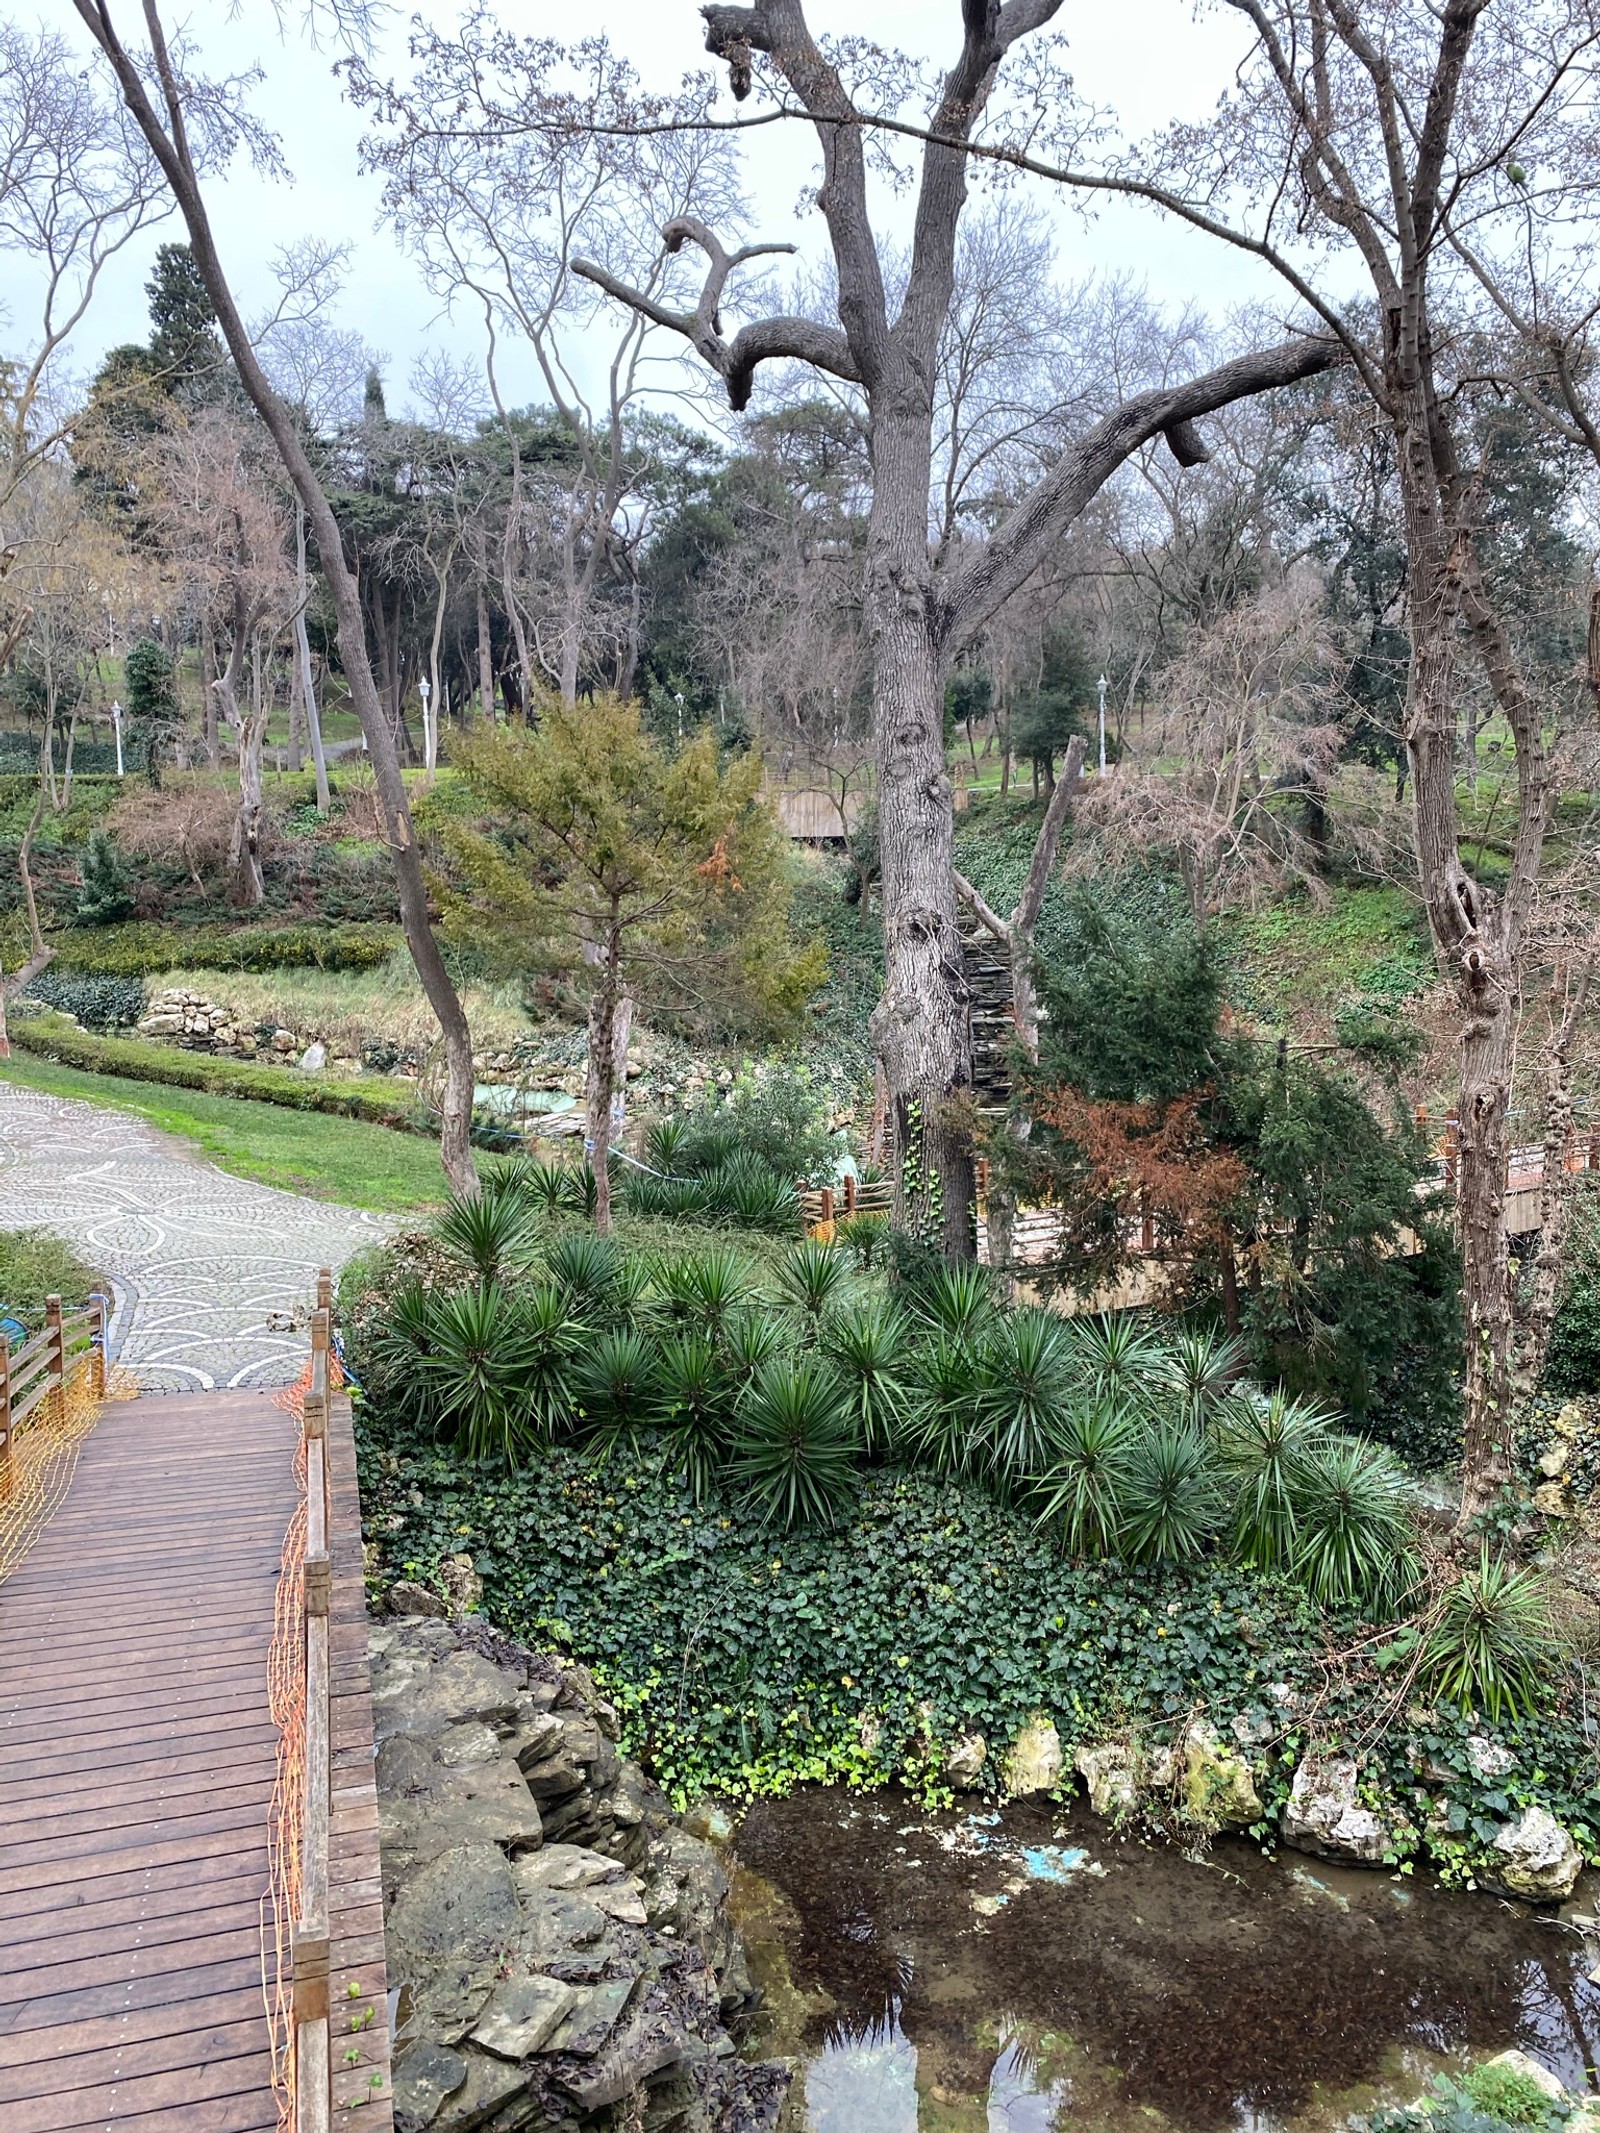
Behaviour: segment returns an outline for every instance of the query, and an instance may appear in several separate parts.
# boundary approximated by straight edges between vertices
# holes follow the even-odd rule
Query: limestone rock
[[[1571,1513],[1571,1504],[1562,1481],[1551,1480],[1542,1483],[1534,1490],[1532,1500],[1534,1509],[1543,1516],[1555,1518],[1568,1517]]]
[[[320,1042],[314,1042],[307,1047],[301,1056],[299,1064],[301,1070],[308,1073],[319,1073],[326,1067],[328,1057],[325,1045]]]
[[[425,1616],[444,1617],[448,1611],[445,1602],[436,1595],[418,1583],[403,1580],[392,1584],[387,1595],[387,1603],[391,1612],[397,1615],[418,1617]]]
[[[459,2091],[467,2078],[467,2062],[457,2053],[423,2038],[396,2059],[392,2075],[393,2109],[397,2133],[422,2133],[433,2125],[444,2099]]]
[[[1186,1812],[1194,1822],[1213,1827],[1247,1827],[1260,1819],[1264,1811],[1245,1760],[1223,1746],[1214,1728],[1205,1720],[1195,1720],[1188,1729],[1183,1744],[1183,1799]]]
[[[1582,1856],[1573,1840],[1546,1808],[1535,1805],[1501,1828],[1491,1848],[1493,1858],[1480,1875],[1489,1887],[1534,1902],[1561,1901],[1570,1894],[1583,1864]]]
[[[1307,1756],[1297,1768],[1280,1829],[1281,1841],[1289,1847],[1324,1857],[1379,1865],[1392,1845],[1392,1833],[1378,1815],[1358,1802],[1358,1769],[1353,1759],[1341,1756]]]
[[[1074,1768],[1085,1781],[1091,1807],[1097,1815],[1119,1818],[1132,1813],[1137,1803],[1137,1786],[1131,1753],[1126,1743],[1109,1742],[1099,1745],[1078,1744],[1074,1753]]]
[[[1056,1726],[1047,1718],[1039,1715],[1020,1730],[1006,1758],[1003,1774],[1004,1790],[1009,1797],[1024,1797],[1051,1791],[1059,1784],[1064,1766],[1063,1750]]]
[[[541,1976],[510,1979],[495,1991],[472,2033],[472,2040],[491,2052],[508,2059],[521,2060],[539,2052],[572,2010],[578,1998],[576,1989],[557,1980]]]
[[[477,1843],[444,1853],[407,1880],[388,1915],[385,1931],[391,1982],[409,1994],[411,2018],[422,2032],[454,2046],[480,2016],[520,1938],[523,1923],[506,1860],[492,1843]]]
[[[987,1744],[981,1732],[958,1737],[951,1745],[945,1758],[945,1776],[956,1790],[972,1790],[978,1786],[987,1758]]]

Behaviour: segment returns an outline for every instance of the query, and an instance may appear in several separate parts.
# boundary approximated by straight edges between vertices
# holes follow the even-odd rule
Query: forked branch
[[[757,366],[764,360],[788,358],[803,361],[848,381],[859,382],[860,374],[843,333],[806,318],[778,315],[741,328],[730,343],[721,332],[720,305],[731,272],[755,257],[793,254],[797,247],[786,243],[754,244],[729,252],[707,225],[696,218],[683,215],[666,224],[662,232],[665,251],[676,255],[687,242],[698,245],[710,261],[707,276],[693,314],[671,308],[615,277],[593,260],[574,258],[571,270],[653,323],[682,335],[725,383],[730,407],[737,412],[747,407]]]

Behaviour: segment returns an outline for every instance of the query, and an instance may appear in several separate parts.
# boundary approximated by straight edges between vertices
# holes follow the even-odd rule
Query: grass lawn
[[[0,1061],[0,1080],[133,1113],[164,1131],[193,1142],[224,1171],[283,1189],[348,1205],[382,1211],[400,1211],[442,1203],[449,1193],[435,1144],[423,1138],[362,1121],[81,1071],[27,1055]]]

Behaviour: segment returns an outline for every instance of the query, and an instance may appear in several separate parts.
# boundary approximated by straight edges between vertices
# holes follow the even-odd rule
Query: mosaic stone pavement
[[[110,1280],[114,1307],[110,1330],[111,1354],[150,1392],[283,1384],[301,1373],[318,1266],[334,1266],[387,1235],[394,1224],[384,1216],[311,1200],[228,1175],[136,1118],[0,1082],[0,1228],[45,1226],[66,1236]]]

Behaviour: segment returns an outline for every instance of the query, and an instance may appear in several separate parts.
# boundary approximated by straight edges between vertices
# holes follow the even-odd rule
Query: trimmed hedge
[[[73,1017],[92,1030],[105,1031],[129,1028],[138,1022],[145,1011],[146,989],[143,978],[105,975],[58,969],[52,965],[37,975],[25,989],[24,998],[41,1002],[45,1007]]]
[[[96,1037],[52,1015],[13,1019],[10,1031],[13,1046],[64,1065],[123,1078],[360,1119],[396,1130],[431,1135],[435,1130],[422,1111],[415,1091],[405,1082],[368,1079],[357,1085],[324,1081],[295,1069],[283,1069],[139,1040]]]
[[[333,924],[309,922],[274,927],[176,926],[154,922],[138,922],[114,927],[74,929],[54,936],[55,968],[100,975],[134,977],[154,975],[174,969],[267,970],[314,967],[332,971],[357,971],[379,967],[403,942],[397,926],[372,923]]]

